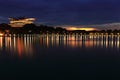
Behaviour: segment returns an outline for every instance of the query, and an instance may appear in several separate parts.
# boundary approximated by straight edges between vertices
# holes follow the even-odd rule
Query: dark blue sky
[[[116,22],[120,22],[120,0],[0,0],[0,22],[8,22],[7,18],[9,17],[24,16],[30,17],[34,17],[37,19],[36,22],[41,22],[45,24],[58,25],[81,25],[96,24],[111,23]]]

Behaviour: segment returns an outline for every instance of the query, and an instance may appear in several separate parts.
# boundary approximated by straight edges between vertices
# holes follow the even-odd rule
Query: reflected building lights
[[[22,49],[23,45],[22,47],[21,42],[19,38],[17,40],[17,44],[18,54],[20,58],[22,54]]]
[[[104,41],[102,36],[100,43],[101,44],[101,48],[105,47],[104,46]]]
[[[27,55],[31,54],[33,50],[32,49],[32,38],[24,37],[25,38],[20,37],[22,38],[16,37],[0,37],[0,49],[2,49],[4,45],[5,50],[11,53],[11,55],[15,55],[12,53],[18,53],[18,56],[21,57],[24,53]],[[26,53],[27,53],[28,54],[26,54]]]
[[[93,41],[85,41],[85,44],[84,44],[86,48],[93,47]]]
[[[59,46],[59,36],[57,35],[55,40],[56,42],[56,46]]]
[[[25,36],[23,37],[0,37],[0,49],[1,51],[4,46],[5,50],[10,51],[12,52],[10,53],[18,53],[18,56],[21,57],[24,55],[29,56],[27,55],[32,55],[32,54],[34,51],[34,44],[36,44],[41,47],[43,47],[48,46],[45,48],[54,47],[58,47],[60,46],[74,48],[106,48],[104,49],[111,48],[115,48],[119,50],[120,46],[120,36],[112,36],[104,35],[104,36],[102,35],[98,36],[100,35],[95,36],[97,35],[51,35],[47,34],[49,35],[41,35],[38,37],[31,36],[31,37],[27,35],[25,38]],[[37,44],[38,43],[40,44]]]
[[[95,46],[98,47],[100,46],[102,48],[106,47],[105,48],[111,47],[112,49],[114,46],[118,48],[119,48],[120,45],[119,40],[119,36],[115,38],[116,37],[110,36],[102,36],[96,35],[98,36],[94,35],[96,36],[92,35],[88,36],[84,35],[85,36],[78,35],[80,36],[72,35],[63,35],[65,36],[59,35],[47,35],[45,36],[40,36],[40,45],[47,45],[45,46],[50,47],[50,45],[53,46],[59,46],[61,44],[65,46],[73,47],[73,48],[77,47],[81,47],[85,46],[86,48],[95,47]],[[32,41],[35,40],[33,37],[25,37],[18,40],[17,39],[17,44],[16,42],[16,38],[14,37],[12,41],[12,38],[5,38],[5,46],[7,47],[12,49],[11,46],[12,48],[12,43],[15,51],[16,50],[16,45],[18,45],[20,46],[17,46],[18,48],[19,53],[22,53],[23,52],[21,47],[26,48],[29,46],[32,46]],[[2,47],[3,44],[2,43],[3,41],[2,40],[4,39],[0,38],[0,46]],[[13,43],[11,42],[13,41]]]
[[[2,51],[3,45],[3,37],[0,37],[0,48]]]
[[[49,39],[48,35],[46,41],[47,47],[49,47]]]
[[[113,41],[114,38],[112,36],[112,40],[108,42],[111,43],[111,47],[113,48],[114,44],[114,39]]]
[[[13,40],[14,44],[13,42],[14,46],[14,53],[16,50],[16,38],[14,36]]]
[[[49,47],[49,46],[51,43],[53,47],[53,43],[56,44],[54,46],[59,46],[61,44],[65,46],[71,47],[74,48],[78,47],[82,48],[84,46],[87,48],[97,47],[106,48],[110,47],[113,48],[115,44],[115,42],[113,38],[114,38],[114,37],[106,35],[102,36],[104,35],[76,35],[78,36],[74,35],[62,35],[64,36],[60,35],[51,35],[51,37],[48,37],[48,36],[45,38],[43,39],[47,41],[45,44]],[[117,46],[115,47],[119,47],[118,43],[119,45],[119,39],[118,37],[116,44]]]
[[[54,38],[55,37],[51,36],[52,47],[54,44]]]
[[[108,48],[108,36],[106,36],[105,39],[105,47]]]
[[[120,46],[120,37],[118,35],[117,40],[117,47],[119,50]]]

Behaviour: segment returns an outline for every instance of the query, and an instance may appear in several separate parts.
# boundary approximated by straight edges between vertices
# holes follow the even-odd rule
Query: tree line
[[[57,34],[82,34],[80,33],[84,34],[95,33],[100,33],[107,34],[105,33],[110,34],[112,34],[110,33],[116,34],[120,33],[120,30],[115,29],[117,30],[102,30],[98,31],[96,30],[92,31],[78,30],[73,31],[69,31],[64,28],[60,27],[56,27],[43,25],[36,26],[35,24],[27,24],[22,27],[12,27],[9,25],[5,23],[1,23],[3,24],[0,24],[0,31],[1,33],[10,34],[48,34],[46,33],[50,34],[54,33]]]

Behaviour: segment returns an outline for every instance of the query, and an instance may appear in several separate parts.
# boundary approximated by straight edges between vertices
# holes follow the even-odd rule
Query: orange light
[[[32,24],[35,20],[35,18],[27,18],[19,19],[9,18],[10,22],[9,26],[10,25],[13,27],[17,27],[15,26],[19,27],[23,27],[23,25],[28,24]]]
[[[19,57],[21,57],[22,53],[22,49],[23,51],[20,39],[18,37],[17,43],[19,44],[17,45]]]
[[[0,36],[3,36],[2,32],[1,34],[0,32]]]
[[[89,31],[98,30],[95,28],[85,28],[73,27],[69,27],[65,29],[70,30],[82,30]]]

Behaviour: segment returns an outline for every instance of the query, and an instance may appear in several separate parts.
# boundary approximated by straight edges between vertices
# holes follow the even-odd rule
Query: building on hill
[[[29,18],[23,17],[19,17],[17,18],[9,18],[10,23],[8,24],[12,27],[22,27],[26,24],[30,24],[34,23],[35,19],[36,18]]]

